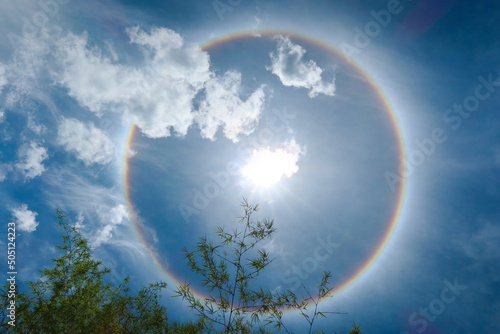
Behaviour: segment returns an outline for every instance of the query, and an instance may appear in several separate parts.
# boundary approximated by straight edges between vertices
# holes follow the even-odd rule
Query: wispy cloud
[[[112,187],[110,188],[103,186],[74,173],[65,166],[54,166],[51,170],[47,172],[45,179],[47,186],[44,194],[47,201],[54,208],[58,208],[66,212],[74,211],[78,213],[77,224],[81,226],[82,233],[88,238],[95,247],[105,244],[119,244],[122,249],[127,245],[133,248],[132,252],[137,254],[137,241],[130,240],[130,236],[127,231],[129,219],[128,210],[123,202],[123,194],[118,190]]]
[[[6,65],[5,70],[5,74],[9,85],[13,87],[7,94],[6,100],[8,105],[17,102],[20,96],[34,94],[40,90],[40,84],[45,72],[44,69],[49,70],[48,66],[47,57],[53,49],[49,43],[55,39],[51,31],[45,28],[40,30],[40,34],[38,38],[21,38],[10,60]]]
[[[16,229],[27,232],[32,232],[36,230],[38,223],[36,220],[37,213],[29,210],[27,204],[22,204],[20,207],[11,209],[12,214],[16,223]]]
[[[8,173],[12,171],[13,168],[12,167],[10,164],[0,164],[0,182],[4,181],[7,177]]]
[[[29,145],[25,145],[21,147],[18,153],[19,158],[20,162],[16,164],[16,168],[22,172],[26,179],[32,179],[36,177],[41,175],[45,170],[44,165],[41,163],[48,158],[47,149],[41,146],[32,140]]]
[[[63,165],[54,164],[50,170],[45,174],[45,180],[47,185],[45,188],[45,197],[47,201],[52,207],[64,210],[73,210],[78,213],[83,212],[87,217],[93,213],[97,215],[101,212],[109,211],[122,201],[122,194],[113,188],[109,188],[102,185],[96,184],[93,180],[88,180],[81,175],[76,174],[70,168]]]
[[[47,130],[47,128],[42,124],[37,123],[32,113],[28,113],[28,120],[27,127],[33,132],[38,135],[44,134]]]
[[[305,61],[303,58],[306,50],[299,45],[292,43],[288,37],[278,36],[278,43],[276,52],[270,54],[272,62],[271,66],[267,68],[271,72],[279,77],[283,85],[309,89],[309,97],[314,98],[319,94],[323,94],[333,96],[335,92],[335,82],[328,83],[323,81],[322,76],[323,70],[318,66],[314,60]]]
[[[106,164],[111,161],[115,153],[115,147],[111,140],[105,132],[95,127],[93,123],[90,122],[86,124],[75,119],[69,118],[63,118],[59,125],[57,138],[58,144],[64,146],[67,151],[76,153],[77,157],[85,163],[86,167],[95,163],[100,164]]]
[[[5,66],[3,63],[0,63],[0,94],[3,89],[3,88],[7,83],[8,82],[5,74],[6,71]]]

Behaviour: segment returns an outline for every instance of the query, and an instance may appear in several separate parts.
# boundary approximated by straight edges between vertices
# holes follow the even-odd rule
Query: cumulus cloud
[[[307,61],[303,60],[306,50],[299,45],[292,43],[288,37],[279,36],[278,39],[277,52],[269,54],[273,63],[267,69],[280,78],[283,85],[309,89],[308,95],[312,98],[320,94],[324,94],[329,96],[333,96],[335,92],[335,82],[328,83],[323,81],[322,76],[323,70],[312,60]]]
[[[37,213],[30,210],[28,210],[28,206],[26,204],[22,204],[20,207],[11,209],[12,215],[16,223],[16,229],[27,232],[32,232],[36,230],[38,223],[36,220]]]
[[[206,98],[201,102],[199,110],[196,116],[196,120],[200,127],[202,136],[215,141],[215,135],[219,126],[223,127],[223,132],[226,137],[236,143],[240,134],[248,135],[254,131],[255,127],[258,123],[265,97],[262,87],[258,89],[244,102],[239,98],[239,91],[241,84],[241,74],[233,71],[228,71],[221,78],[214,77],[206,83]]]
[[[102,222],[107,223],[111,225],[118,225],[122,223],[123,223],[123,221],[129,217],[128,212],[126,206],[122,204],[118,204],[110,210],[108,211],[103,211],[99,212],[99,216]]]
[[[111,161],[115,151],[114,145],[111,140],[105,132],[99,129],[92,123],[85,124],[75,119],[70,118],[68,119],[64,118],[59,124],[57,141],[59,145],[64,146],[67,151],[76,153],[77,157],[83,161],[88,166],[95,163],[102,164],[106,164]]]
[[[121,62],[109,42],[101,47],[94,45],[87,34],[74,34],[55,27],[55,31],[40,29],[40,37],[30,42],[21,41],[7,66],[0,65],[0,88],[8,82],[13,88],[6,96],[7,105],[15,104],[26,96],[33,96],[35,89],[47,84],[49,80],[65,88],[70,96],[82,106],[99,115],[109,112],[119,113],[125,122],[136,124],[144,134],[152,138],[167,137],[173,134],[183,136],[197,120],[204,131],[202,135],[215,140],[216,126],[224,127],[224,134],[237,141],[238,136],[251,133],[260,115],[265,95],[263,89],[259,87],[245,102],[239,98],[239,90],[226,86],[230,82],[237,82],[241,85],[240,74],[232,72],[221,77],[211,70],[209,54],[196,46],[186,44],[182,36],[170,29],[156,28],[146,31],[136,27],[127,29],[131,44],[143,51],[143,59],[135,64]],[[43,134],[46,129],[35,123],[31,116],[28,127],[37,134]],[[201,102],[198,96],[203,96],[205,101],[203,110],[194,110]],[[216,102],[217,97],[227,98]]]
[[[123,223],[123,221],[129,217],[128,212],[126,206],[122,204],[118,204],[109,211],[102,211],[98,213],[101,221],[106,224],[103,228],[101,228],[94,239],[93,244],[96,247],[108,241],[112,237],[112,233],[116,226]]]
[[[238,135],[237,131],[248,132],[246,125],[250,113],[249,108],[260,108],[264,93],[259,89],[245,102],[241,102],[233,90],[216,89],[234,78],[227,76],[219,78],[211,71],[209,55],[198,47],[185,45],[183,38],[174,31],[164,28],[153,29],[148,33],[136,27],[127,30],[131,42],[143,50],[144,62],[135,67],[117,63],[113,57],[106,57],[101,50],[89,47],[87,35],[75,35],[70,33],[56,42],[56,61],[63,66],[55,76],[55,81],[68,89],[69,95],[76,99],[81,105],[100,115],[108,110],[122,113],[125,121],[135,123],[146,136],[154,138],[170,136],[172,131],[179,135],[185,135],[194,121],[195,115],[193,100],[202,90],[207,89],[205,108],[197,117],[206,129],[207,135],[212,133],[214,124],[225,126],[225,133],[234,138]],[[214,97],[219,93],[225,97],[230,96],[226,106],[223,101],[215,102]],[[215,111],[215,106],[223,106],[224,113],[219,112],[212,117],[204,114]],[[209,128],[205,124],[207,119],[214,119]],[[245,113],[236,120],[238,110]],[[260,109],[252,112],[252,119],[256,112],[260,113]],[[221,119],[224,115],[230,119]],[[229,128],[234,123],[234,129]]]
[[[4,110],[1,110],[0,108],[0,123],[2,123],[5,119],[5,114]]]
[[[44,165],[41,163],[48,158],[47,149],[39,145],[35,142],[31,141],[29,145],[22,146],[18,153],[18,156],[20,160],[15,166],[19,170],[22,172],[26,179],[31,179],[41,175],[45,170]]]

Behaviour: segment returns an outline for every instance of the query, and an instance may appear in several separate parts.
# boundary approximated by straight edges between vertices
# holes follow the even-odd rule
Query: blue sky
[[[131,275],[134,288],[161,279],[170,285],[163,298],[172,319],[194,321],[195,317],[180,300],[170,298],[177,283],[172,277],[186,278],[200,288],[199,281],[186,267],[180,248],[193,249],[202,234],[214,239],[216,226],[236,227],[242,197],[262,205],[258,218],[274,218],[278,232],[262,245],[276,257],[264,277],[263,287],[301,292],[299,282],[312,288],[324,271],[332,271],[334,285],[343,289],[320,306],[325,311],[345,312],[317,323],[327,332],[346,330],[355,320],[365,333],[500,333],[499,219],[500,159],[498,109],[500,102],[498,19],[500,7],[494,0],[477,2],[414,0],[354,1],[115,1],[23,0],[0,5],[0,213],[6,223],[0,244],[6,250],[8,221],[17,222],[17,263],[20,280],[34,280],[56,254],[60,236],[54,216],[56,207],[63,210],[95,247],[95,255],[112,269],[114,282]],[[297,314],[289,313],[287,319],[299,333],[305,326]],[[244,31],[249,32],[245,38],[232,39],[213,45],[208,42]],[[124,161],[129,160],[129,184],[123,184]],[[132,125],[138,129],[129,148],[126,142]],[[381,250],[379,246],[391,225],[394,229]],[[368,267],[364,265],[379,248],[380,252]],[[362,268],[367,269],[353,281],[351,276]],[[406,185],[399,204],[398,188]],[[406,166],[406,175],[399,170],[401,160]],[[129,203],[124,192],[128,188],[131,194]]]

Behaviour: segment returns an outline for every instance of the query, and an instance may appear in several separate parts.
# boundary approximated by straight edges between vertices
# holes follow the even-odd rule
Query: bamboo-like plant
[[[223,227],[218,227],[216,233],[220,240],[216,245],[203,236],[198,243],[195,250],[190,252],[184,247],[183,252],[189,267],[203,278],[202,284],[207,289],[208,297],[204,298],[197,297],[190,289],[190,284],[186,282],[176,289],[176,297],[180,297],[187,302],[190,308],[197,313],[209,333],[266,333],[266,328],[271,327],[287,333],[292,333],[283,320],[283,310],[294,309],[308,321],[309,333],[313,333],[314,322],[319,317],[326,317],[326,314],[339,312],[321,312],[318,308],[319,301],[328,297],[329,292],[333,289],[330,284],[331,272],[325,272],[319,285],[316,297],[303,285],[306,295],[299,297],[292,291],[278,292],[267,291],[253,288],[254,282],[262,272],[273,260],[268,252],[264,249],[256,249],[259,242],[271,237],[276,231],[273,220],[265,219],[261,221],[253,221],[251,216],[259,210],[258,205],[251,205],[244,199],[242,203],[244,214],[238,222],[244,226],[241,230],[235,229],[231,232],[227,232]],[[308,306],[313,306],[312,313],[308,311]],[[320,330],[314,333],[324,333]]]

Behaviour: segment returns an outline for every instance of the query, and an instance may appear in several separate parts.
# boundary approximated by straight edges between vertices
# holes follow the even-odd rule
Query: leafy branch
[[[318,308],[319,302],[327,297],[332,290],[329,281],[331,273],[325,272],[322,280],[318,286],[318,295],[314,298],[304,286],[307,296],[299,297],[290,290],[282,293],[251,288],[251,283],[256,280],[265,268],[274,261],[266,250],[257,247],[260,242],[271,237],[276,231],[273,220],[265,219],[261,221],[253,221],[251,216],[259,210],[259,205],[251,205],[243,198],[242,206],[244,213],[239,219],[239,224],[243,225],[242,230],[234,229],[229,232],[223,227],[218,227],[215,232],[220,241],[216,244],[208,240],[206,236],[201,237],[194,251],[182,250],[187,261],[188,267],[202,277],[202,284],[208,292],[208,296],[203,298],[197,297],[192,291],[188,282],[183,283],[177,288],[175,297],[180,297],[188,303],[190,309],[196,312],[199,318],[207,327],[208,333],[249,333],[257,326],[257,333],[265,333],[264,327],[271,326],[287,333],[293,333],[283,322],[283,309],[293,309],[299,312],[305,318],[309,325],[309,334],[313,331],[314,324],[318,317],[326,317],[326,314],[334,314],[339,312],[321,312]],[[312,315],[308,315],[308,307],[311,303],[314,307]]]

